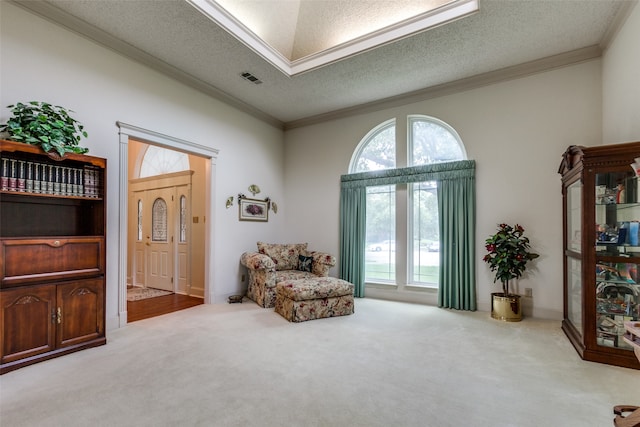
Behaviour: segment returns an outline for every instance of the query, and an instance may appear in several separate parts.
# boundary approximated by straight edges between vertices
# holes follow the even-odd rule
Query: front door
[[[173,277],[174,253],[174,235],[176,227],[174,216],[174,199],[175,187],[168,188],[154,189],[145,191],[143,211],[151,214],[142,216],[142,228],[145,248],[144,252],[145,266],[145,286],[174,292]]]
[[[128,261],[129,283],[134,286],[151,287],[188,295],[191,291],[191,225],[189,220],[191,213],[191,171],[130,180],[129,223],[129,250],[133,256]]]

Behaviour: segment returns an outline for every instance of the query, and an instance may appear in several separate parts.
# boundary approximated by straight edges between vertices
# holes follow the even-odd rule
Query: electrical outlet
[[[532,288],[525,288],[525,297],[532,297]]]

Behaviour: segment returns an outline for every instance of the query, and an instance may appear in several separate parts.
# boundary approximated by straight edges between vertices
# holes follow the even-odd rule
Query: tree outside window
[[[439,231],[437,197],[437,186],[435,182],[422,182],[401,186],[388,186],[368,187],[367,192],[365,282],[423,287],[437,287],[440,261],[439,248]],[[387,121],[377,126],[366,135],[355,150],[350,169],[352,173],[455,161],[467,159],[464,147],[456,131],[446,123],[431,117],[411,114],[408,118],[408,137],[406,141],[397,141],[395,119]],[[399,228],[407,231],[407,236],[397,234],[396,221],[404,221],[408,221]],[[406,148],[409,157],[405,161],[397,154]],[[397,197],[398,191],[407,196]],[[399,247],[407,250],[398,251]]]

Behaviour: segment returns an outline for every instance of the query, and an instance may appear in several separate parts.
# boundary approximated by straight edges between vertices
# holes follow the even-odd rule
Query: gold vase
[[[499,293],[492,293],[491,317],[495,319],[512,322],[522,321],[521,295]]]

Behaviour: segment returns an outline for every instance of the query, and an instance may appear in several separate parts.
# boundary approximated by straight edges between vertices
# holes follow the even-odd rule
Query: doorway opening
[[[202,184],[192,182],[194,176],[199,177],[204,170],[204,159],[178,151],[129,139],[129,170],[133,172],[129,180],[128,248],[127,267],[127,309],[129,322],[198,305],[204,303],[204,242],[197,232],[199,220],[190,213],[203,211],[202,204],[193,205],[193,200],[204,200]]]
[[[210,278],[211,251],[209,243],[212,233],[211,223],[206,220],[212,210],[211,194],[217,151],[191,143],[124,124],[119,122],[121,171],[120,180],[120,237],[119,303],[120,325],[209,302],[212,284]],[[135,295],[129,290],[136,290]]]

